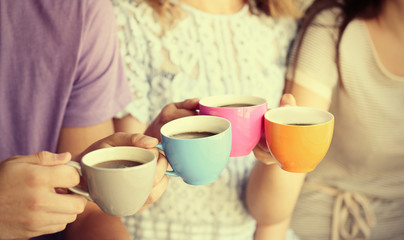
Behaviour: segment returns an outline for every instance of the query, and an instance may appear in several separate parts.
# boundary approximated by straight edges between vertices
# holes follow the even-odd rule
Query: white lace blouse
[[[145,2],[133,0],[114,0],[122,53],[134,100],[118,117],[130,113],[142,122],[151,122],[166,104],[196,97],[201,98],[212,95],[231,94],[248,94],[268,98],[269,107],[278,106],[284,85],[285,63],[287,52],[296,29],[295,22],[291,19],[275,20],[267,16],[252,15],[247,4],[238,13],[227,15],[216,15],[203,12],[184,4],[179,5],[182,13],[180,21],[162,35],[162,29],[156,14]],[[245,208],[243,192],[245,184],[255,160],[252,153],[247,157],[232,158],[216,182],[205,186],[193,186],[185,184],[180,178],[171,178],[167,190],[159,200],[143,212],[123,219],[133,239],[149,239],[153,240],[164,239],[186,240],[201,239],[252,239],[255,229],[255,223]]]

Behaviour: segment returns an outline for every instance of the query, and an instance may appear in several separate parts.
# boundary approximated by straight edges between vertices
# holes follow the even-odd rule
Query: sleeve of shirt
[[[116,33],[116,24],[112,6],[109,0],[90,0],[88,1],[83,1],[83,21],[82,25],[80,50],[77,65],[77,70],[76,77],[67,107],[63,125],[76,127],[89,126],[108,120],[130,103],[131,97],[127,81],[125,77]]]
[[[326,99],[331,99],[333,90],[337,84],[338,80],[338,74],[335,59],[336,56],[337,24],[335,17],[337,13],[336,9],[328,10],[321,12],[308,28],[301,46],[297,62],[296,72],[293,80],[297,84],[305,88],[309,89],[318,94]],[[288,69],[287,74],[287,79],[292,80],[293,64],[291,64]],[[296,45],[292,50],[291,59],[290,63],[294,62],[295,57]]]
[[[122,111],[118,113],[115,117],[120,118],[128,114],[130,114],[142,122],[149,122],[149,110],[150,102],[148,98],[148,94],[150,90],[150,85],[148,77],[150,74],[149,58],[151,49],[149,47],[145,31],[154,31],[150,25],[153,21],[151,11],[154,11],[144,3],[138,4],[140,3],[133,1],[113,0],[118,29],[118,38],[120,45],[120,49],[124,64],[125,72],[128,78],[130,89],[134,100]]]

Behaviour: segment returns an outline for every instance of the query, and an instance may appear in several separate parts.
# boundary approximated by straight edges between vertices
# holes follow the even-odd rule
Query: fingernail
[[[152,137],[146,136],[144,136],[142,140],[142,143],[146,145],[149,145],[156,144],[157,140],[157,139]]]

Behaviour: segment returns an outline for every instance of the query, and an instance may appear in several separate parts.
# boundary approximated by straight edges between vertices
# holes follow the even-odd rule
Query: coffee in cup
[[[254,106],[254,104],[250,104],[240,103],[237,104],[237,103],[233,104],[227,104],[218,106],[218,107],[225,108],[236,108],[245,107],[249,107]]]
[[[117,168],[117,169],[121,168],[125,168],[137,166],[138,166],[144,163],[141,162],[132,160],[108,160],[110,161],[101,162],[94,165],[94,167],[104,168],[108,168],[112,169]]]
[[[169,136],[173,138],[184,139],[194,139],[207,137],[212,136],[217,134],[218,133],[206,132],[199,132],[201,131],[195,132],[196,131],[192,132],[188,132],[178,133],[171,136]]]

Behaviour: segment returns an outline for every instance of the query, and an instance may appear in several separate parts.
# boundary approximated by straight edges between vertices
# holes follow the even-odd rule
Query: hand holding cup
[[[186,183],[194,185],[203,185],[208,184],[216,180],[220,173],[224,168],[228,160],[231,146],[231,123],[225,119],[211,116],[198,116],[199,98],[193,98],[178,102],[167,104],[146,130],[146,134],[158,138],[161,142],[158,146],[166,155],[173,170],[165,173],[170,176],[181,177]],[[193,136],[197,133],[215,133],[211,136],[205,136],[196,138],[189,135],[191,131]],[[188,139],[183,139],[186,134]],[[183,136],[174,136],[178,134]]]
[[[269,150],[267,145],[265,136],[265,132],[262,132],[262,134],[259,142],[255,147],[253,150],[255,156],[258,160],[267,165],[273,164],[277,163],[277,162],[271,154],[270,150]],[[291,94],[284,94],[281,99],[280,102],[280,107],[291,106],[296,106],[296,101],[293,95]]]
[[[14,156],[0,162],[0,203],[0,239],[24,239],[46,234],[50,234],[65,229],[66,225],[72,222],[76,219],[77,215],[83,212],[87,202],[86,199],[80,196],[68,194],[60,194],[54,189],[65,188],[76,185],[79,181],[79,175],[72,169],[64,164],[71,159],[71,155],[68,153],[57,154],[45,151],[29,155],[22,155]]]
[[[116,133],[111,136],[101,140],[94,144],[84,153],[80,164],[76,162],[68,162],[67,164],[74,167],[84,177],[88,190],[76,187],[68,188],[75,193],[81,195],[94,202],[105,212],[111,215],[118,216],[125,216],[134,214],[142,208],[158,199],[164,191],[167,185],[168,180],[164,173],[168,165],[167,161],[164,156],[153,153],[151,149],[158,143],[157,139],[139,134]]]
[[[161,141],[161,137],[160,130],[163,125],[173,120],[180,118],[189,116],[198,115],[197,111],[199,104],[199,98],[193,98],[191,99],[187,99],[181,102],[176,102],[167,104],[161,111],[159,114],[152,122],[148,127],[145,132],[146,135],[154,137]]]

